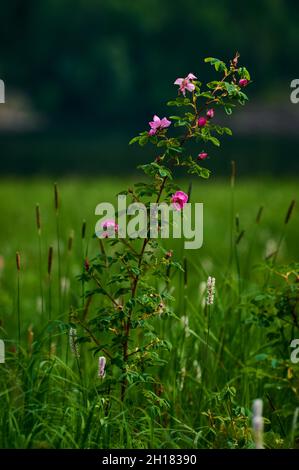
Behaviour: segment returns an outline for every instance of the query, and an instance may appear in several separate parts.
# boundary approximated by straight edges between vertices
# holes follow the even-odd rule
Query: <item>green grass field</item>
[[[150,371],[156,380],[139,389],[130,386],[125,402],[121,402],[117,387],[106,389],[97,377],[97,360],[88,342],[80,344],[80,361],[73,358],[68,350],[68,337],[61,324],[67,324],[70,311],[82,305],[80,276],[86,251],[91,258],[99,253],[99,241],[92,237],[96,220],[94,210],[97,204],[104,201],[116,202],[116,194],[134,183],[129,179],[114,178],[82,179],[69,178],[58,181],[60,198],[59,225],[60,274],[58,270],[57,229],[53,195],[53,182],[49,180],[1,180],[0,189],[0,337],[6,341],[6,363],[0,365],[0,447],[25,448],[249,448],[254,447],[251,425],[251,407],[254,399],[263,398],[264,406],[266,447],[298,447],[299,435],[296,426],[296,409],[299,405],[299,367],[290,362],[290,341],[298,336],[298,285],[294,263],[298,260],[299,214],[296,206],[287,225],[285,219],[290,202],[297,197],[298,179],[239,180],[232,192],[229,181],[194,181],[190,201],[204,203],[204,244],[200,250],[184,251],[182,241],[163,241],[163,246],[174,249],[174,259],[184,264],[188,272],[175,274],[168,287],[174,301],[176,318],[160,316],[154,323],[161,336],[172,344],[170,350],[161,352],[162,363]],[[215,304],[208,311],[205,305],[205,283],[209,275],[216,278]],[[40,204],[42,231],[40,253],[35,216],[36,203]],[[54,248],[52,277],[50,283],[47,274],[47,257],[50,244]],[[100,294],[89,315],[93,315],[104,302]],[[88,223],[85,241],[80,238],[83,219]],[[20,252],[19,292],[15,255]],[[164,289],[163,280],[153,278],[152,283],[159,290]],[[68,249],[68,239],[73,230],[74,238],[72,249]],[[20,317],[21,341],[18,348],[18,313]],[[183,180],[179,186],[187,192],[189,183]],[[261,206],[263,210],[258,224],[256,218]],[[58,285],[62,286],[62,298],[58,298]],[[46,352],[51,337],[51,355]],[[51,309],[51,323],[47,314]]]

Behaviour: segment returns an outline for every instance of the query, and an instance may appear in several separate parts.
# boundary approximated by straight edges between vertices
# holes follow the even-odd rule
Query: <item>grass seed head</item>
[[[288,210],[286,214],[285,220],[285,224],[289,224],[288,223],[290,219],[295,206],[295,200],[292,200],[289,206]]]
[[[20,253],[18,252],[16,252],[16,263],[17,271],[20,272],[21,266],[21,262]]]
[[[207,299],[206,301],[207,305],[213,305],[214,301],[215,287],[215,278],[210,276],[209,275],[207,282]]]
[[[53,247],[51,246],[49,247],[48,256],[48,273],[49,277],[51,275],[53,259]]]
[[[36,223],[39,234],[41,230],[41,223],[40,208],[39,204],[36,204]]]
[[[77,341],[77,331],[75,328],[71,327],[69,331],[69,341],[70,349],[74,357],[79,358],[80,356],[79,351],[79,347]]]

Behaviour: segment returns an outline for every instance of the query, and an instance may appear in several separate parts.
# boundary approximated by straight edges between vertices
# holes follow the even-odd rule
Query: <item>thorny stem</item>
[[[128,315],[127,320],[124,325],[125,339],[123,345],[123,356],[124,364],[127,362],[128,358],[131,354],[128,354],[128,348],[130,332],[132,312],[132,306]],[[148,236],[144,240],[141,251],[139,256],[138,267],[140,269],[142,265],[143,260],[146,248],[150,239]],[[140,277],[139,273],[134,279],[132,286],[131,295],[131,299],[135,298],[137,290]],[[168,178],[169,177],[165,176],[162,181],[159,190],[156,202],[157,205],[160,200]],[[124,400],[127,384],[126,378],[124,378],[121,385],[121,400],[123,403]],[[195,113],[193,124],[195,127],[196,121],[201,110],[198,110],[196,104],[196,100],[195,98],[193,106]],[[180,145],[183,146],[188,138],[192,138],[192,132],[190,136],[189,129],[181,139]],[[224,82],[226,78],[234,72],[234,70],[231,70],[227,73],[225,73],[221,81]],[[214,99],[206,102],[202,109],[203,109],[211,103],[216,100],[215,97]],[[213,90],[212,95],[214,96],[217,91],[222,88],[217,87]],[[125,373],[125,370],[122,371]]]
[[[107,296],[111,301],[114,305],[115,307],[119,308],[122,306],[117,302],[116,302],[109,292],[105,289],[103,287],[99,280],[95,276],[92,272],[91,275],[91,276],[94,280],[98,286],[103,292],[103,294]]]
[[[128,351],[128,347],[130,331],[132,311],[132,306],[128,315],[127,321],[125,323],[125,340],[123,344],[123,357],[125,364],[129,356]],[[150,238],[146,237],[144,240],[141,251],[139,257],[138,265],[138,269],[140,269],[142,264],[145,251]],[[141,276],[137,274],[133,282],[131,293],[131,299],[134,299],[135,297],[140,277]],[[168,177],[166,175],[162,181],[156,201],[156,204],[158,204],[161,198]],[[126,391],[127,383],[125,377],[121,385],[121,401],[124,401],[125,391]]]
[[[94,336],[92,332],[80,319],[76,317],[75,321],[87,332],[90,337],[94,342],[97,346],[100,346],[100,344],[96,337]],[[109,359],[112,359],[112,357],[110,353],[105,349],[102,349],[105,355],[106,354]]]

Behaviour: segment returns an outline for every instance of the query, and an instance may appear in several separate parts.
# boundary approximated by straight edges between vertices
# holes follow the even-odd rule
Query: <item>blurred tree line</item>
[[[251,95],[277,97],[282,83],[293,78],[297,67],[297,48],[299,28],[299,15],[298,2],[281,0],[252,0],[248,2],[216,0],[10,0],[1,4],[0,59],[0,76],[6,83],[7,88],[21,89],[29,95],[36,109],[46,113],[53,122],[78,122],[86,124],[96,123],[106,127],[126,125],[128,121],[137,121],[158,112],[164,113],[164,102],[177,91],[172,85],[175,78],[191,71],[208,79],[208,66],[202,63],[202,58],[213,55],[229,59],[238,48],[244,62],[252,72],[254,82]]]

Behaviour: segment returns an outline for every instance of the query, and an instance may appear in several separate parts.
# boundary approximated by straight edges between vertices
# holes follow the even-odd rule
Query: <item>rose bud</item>
[[[199,153],[198,158],[197,156],[198,160],[203,160],[207,158],[208,157],[208,153],[204,152],[200,152],[202,153]]]
[[[246,79],[240,79],[239,82],[239,86],[242,87],[246,87],[248,85],[249,81]]]
[[[204,117],[200,117],[198,120],[198,126],[200,127],[204,127],[206,125],[207,121],[208,120]]]

